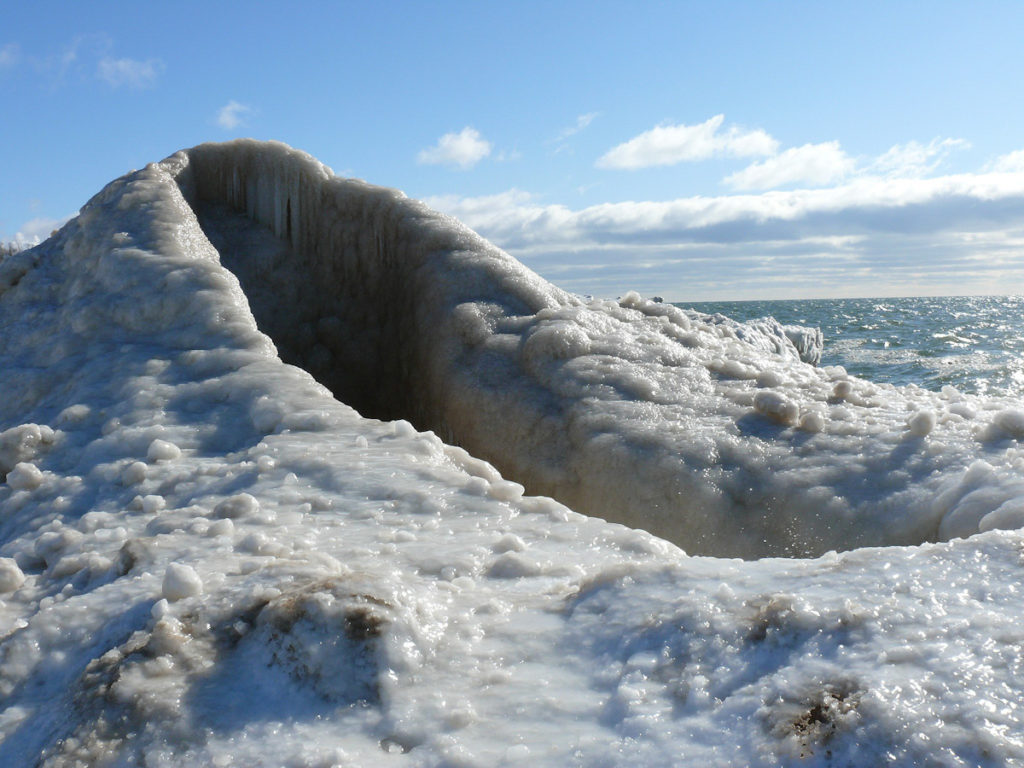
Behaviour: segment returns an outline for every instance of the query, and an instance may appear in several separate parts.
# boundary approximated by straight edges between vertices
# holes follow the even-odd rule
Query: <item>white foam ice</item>
[[[280,145],[244,141],[190,149],[112,182],[52,239],[0,266],[0,764],[241,765],[677,765],[880,764],[991,765],[1021,762],[1020,559],[1024,518],[1020,412],[1013,402],[879,386],[799,361],[820,340],[795,344],[784,327],[736,325],[628,294],[619,301],[580,300],[547,283],[464,227],[395,192],[337,178],[313,159]],[[691,555],[721,555],[810,554],[817,559],[728,560]],[[600,517],[669,536],[691,556],[664,540]]]

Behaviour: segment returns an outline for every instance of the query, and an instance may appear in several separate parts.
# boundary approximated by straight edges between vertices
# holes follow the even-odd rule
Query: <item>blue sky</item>
[[[186,146],[242,136],[281,140],[316,156],[339,173],[398,188],[460,218],[551,280],[571,290],[611,297],[630,289],[678,300],[1024,292],[1024,3],[557,2],[87,3],[0,2],[0,240],[30,240],[73,213],[109,180]]]

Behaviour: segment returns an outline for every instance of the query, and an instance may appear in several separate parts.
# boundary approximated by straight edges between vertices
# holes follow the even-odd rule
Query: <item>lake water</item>
[[[984,296],[980,297],[932,297],[918,298],[710,302],[678,305],[709,313],[721,313],[739,321],[773,315],[780,323],[821,327],[826,340],[821,365],[843,365],[851,374],[874,381],[904,385],[912,383],[936,391],[949,384],[963,392],[1024,396],[1024,296]]]

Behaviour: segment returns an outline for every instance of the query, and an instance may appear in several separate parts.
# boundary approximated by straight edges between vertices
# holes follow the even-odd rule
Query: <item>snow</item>
[[[742,325],[627,294],[618,301],[578,299],[552,286],[457,223],[389,190],[335,177],[314,159],[281,145],[244,141],[190,149],[112,182],[53,238],[0,267],[0,764],[178,766],[497,765],[1000,765],[1024,762],[1021,721],[1024,493],[1021,412],[1014,402],[880,386],[803,362],[821,341],[767,321]]]

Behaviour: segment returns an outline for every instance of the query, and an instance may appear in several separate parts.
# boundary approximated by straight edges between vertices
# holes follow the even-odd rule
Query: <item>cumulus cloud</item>
[[[108,56],[103,56],[97,64],[97,75],[111,86],[115,88],[124,87],[139,89],[152,86],[163,69],[163,63],[158,59],[150,59],[143,61],[127,58],[115,58]]]
[[[927,144],[915,141],[895,145],[877,158],[856,158],[848,156],[837,141],[810,143],[780,151],[779,142],[762,129],[745,129],[734,125],[726,126],[724,116],[720,114],[696,125],[662,124],[613,148],[598,159],[596,167],[610,169],[636,169],[705,160],[717,157],[764,157],[727,176],[722,182],[736,190],[764,190],[794,185],[823,186],[837,183],[855,176],[882,176],[890,178],[924,177],[936,171],[952,152],[970,147],[970,143],[961,139],[936,138]],[[1016,167],[1014,158],[1009,155],[1002,165]]]
[[[457,167],[464,170],[472,167],[491,153],[492,144],[484,139],[476,129],[467,126],[457,133],[447,133],[440,138],[435,146],[423,150],[418,153],[417,162],[421,164]]]
[[[990,165],[990,169],[994,172],[1005,173],[1024,173],[1024,149],[1014,151],[999,157]]]
[[[231,100],[218,110],[216,121],[219,126],[226,130],[233,130],[244,122],[246,116],[252,112],[252,108],[235,100]]]
[[[763,130],[746,130],[734,125],[723,130],[724,115],[719,114],[702,123],[694,125],[682,125],[664,124],[647,131],[613,148],[599,158],[596,164],[598,168],[631,170],[656,166],[666,166],[688,161],[697,161],[719,156],[745,157],[774,155],[778,149],[778,142]]]
[[[841,180],[853,171],[856,163],[841,149],[838,141],[810,144],[788,149],[779,154],[756,163],[727,177],[724,182],[735,189],[746,190],[764,190],[797,183],[822,186]]]

